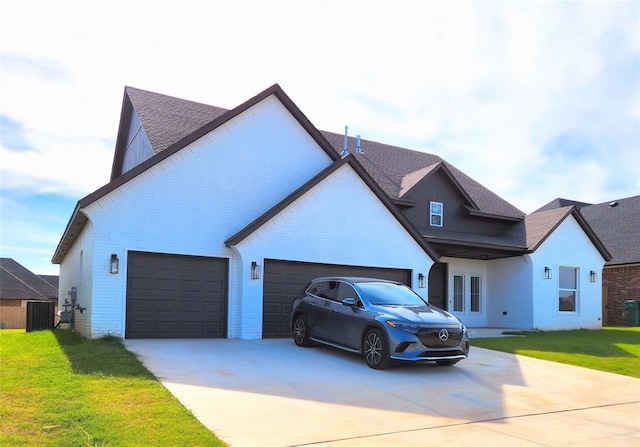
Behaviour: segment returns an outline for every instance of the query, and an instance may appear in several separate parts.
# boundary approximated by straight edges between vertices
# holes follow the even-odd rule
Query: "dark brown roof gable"
[[[0,258],[0,298],[5,299],[42,300],[57,298],[58,294],[58,289],[11,258]]]
[[[361,147],[362,153],[356,153],[356,138],[348,137],[348,152],[355,155],[358,160],[391,199],[399,203],[409,190],[405,188],[407,176],[412,177],[413,186],[423,179],[415,179],[420,174],[428,175],[434,170],[429,168],[441,163],[456,186],[471,204],[471,209],[483,216],[518,221],[524,218],[524,213],[438,156],[433,154],[402,148],[368,140],[361,139]],[[322,133],[338,153],[342,152],[344,143],[344,135],[323,131]]]
[[[314,187],[331,174],[346,164],[349,164],[360,177],[376,195],[406,230],[427,254],[436,262],[439,258],[437,252],[426,242],[422,236],[408,220],[404,214],[400,212],[385,193],[360,164],[353,155],[349,155],[332,164],[300,188],[291,194],[282,201],[225,242],[228,247],[236,245],[250,235],[292,203]]]
[[[567,217],[573,216],[582,229],[606,261],[611,259],[611,255],[607,249],[590,226],[577,209],[572,205],[567,207],[559,208],[533,213],[527,216],[524,223],[526,232],[526,243],[529,250],[533,252],[554,232]]]
[[[455,188],[464,199],[472,208],[477,209],[477,206],[471,197],[467,193],[453,175],[446,163],[442,161],[432,166],[426,167],[410,173],[403,177],[401,185],[402,187],[399,197],[401,198],[408,194],[411,190],[426,180],[437,172],[442,172],[449,180],[453,184]]]

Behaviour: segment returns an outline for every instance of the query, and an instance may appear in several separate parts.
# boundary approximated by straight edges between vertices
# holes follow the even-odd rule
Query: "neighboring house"
[[[30,301],[49,301],[58,302],[57,276],[49,275],[37,275],[32,272],[11,258],[0,258],[0,324],[2,328],[15,329],[24,329],[26,325],[26,303]]]
[[[640,196],[626,198],[610,201],[598,204],[591,204],[566,200],[558,198],[546,205],[542,209],[552,209],[570,203],[579,208],[580,213],[599,237],[611,254],[611,259],[606,262],[602,271],[597,273],[602,274],[603,296],[603,319],[605,325],[626,325],[627,321],[624,314],[625,300],[640,300]]]
[[[88,310],[76,317],[76,329],[91,337],[107,333],[125,337],[209,337],[254,338],[287,336],[290,305],[312,277],[334,274],[383,277],[403,281],[427,299],[459,316],[468,326],[516,328],[600,328],[600,283],[589,283],[589,270],[600,270],[610,255],[574,206],[528,216],[437,156],[316,129],[277,84],[233,109],[227,110],[129,87],[125,90],[110,182],[78,202],[52,260],[60,266],[60,301],[76,286],[79,304]]]

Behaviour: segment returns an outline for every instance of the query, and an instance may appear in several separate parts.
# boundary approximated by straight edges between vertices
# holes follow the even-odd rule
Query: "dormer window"
[[[430,226],[439,227],[443,227],[443,204],[440,202],[435,202],[431,201],[430,204]]]

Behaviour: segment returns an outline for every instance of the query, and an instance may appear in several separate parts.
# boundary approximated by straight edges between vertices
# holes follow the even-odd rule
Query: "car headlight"
[[[405,322],[390,320],[386,320],[386,324],[387,324],[392,327],[406,332],[412,333],[416,333],[421,329],[421,325],[415,324]]]

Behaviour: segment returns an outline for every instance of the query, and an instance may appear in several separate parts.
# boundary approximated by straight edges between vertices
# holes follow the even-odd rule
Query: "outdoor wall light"
[[[252,261],[251,266],[251,278],[252,280],[256,280],[259,279],[259,267],[257,263],[258,262]]]
[[[597,282],[597,273],[595,271],[591,270],[590,273],[590,282],[595,283],[593,282]]]
[[[425,276],[421,273],[419,273],[418,278],[418,284],[419,288],[425,288],[426,286],[426,280]]]
[[[119,260],[116,254],[111,254],[110,267],[110,273],[113,274],[117,274],[119,270]]]
[[[546,280],[552,279],[552,272],[551,268],[547,267],[546,266],[544,271],[545,273],[545,279],[548,279]]]

